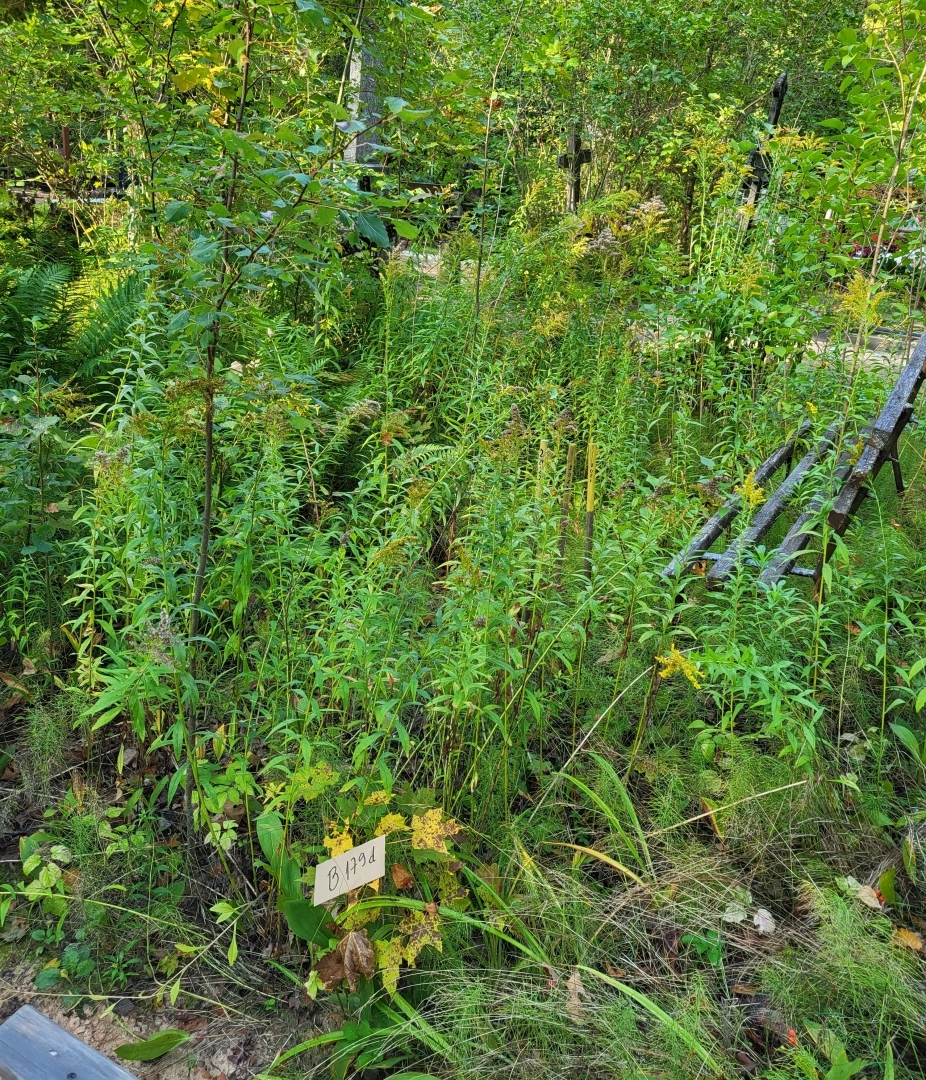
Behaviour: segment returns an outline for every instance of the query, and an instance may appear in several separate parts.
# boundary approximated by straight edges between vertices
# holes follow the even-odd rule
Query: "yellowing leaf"
[[[322,841],[324,846],[329,849],[331,857],[335,857],[351,849],[354,845],[354,841],[347,825],[346,824],[341,832],[333,832],[331,836],[325,836]]]
[[[408,829],[405,819],[401,814],[394,813],[384,815],[377,827],[375,835],[377,836],[390,834],[397,831]]]
[[[432,809],[421,815],[412,815],[412,847],[421,850],[431,850],[447,854],[446,839],[461,831],[457,822],[453,818],[444,819],[442,809]]]
[[[364,799],[364,806],[387,805],[391,798],[391,794],[384,790],[373,792]]]
[[[391,995],[395,993],[397,989],[400,967],[403,955],[403,943],[401,938],[394,938],[387,941],[373,941],[377,968],[380,972],[384,989]]]
[[[424,911],[416,911],[409,914],[399,925],[398,932],[408,937],[403,949],[403,957],[410,967],[414,967],[418,956],[424,947],[429,945],[442,953],[442,941],[440,933],[440,923],[436,904],[427,904]]]
[[[210,83],[210,69],[200,65],[195,65],[185,70],[178,72],[170,78],[180,92],[188,92],[198,85]]]
[[[891,939],[893,944],[916,951],[922,951],[924,948],[924,942],[922,936],[918,933],[908,930],[903,927],[895,927]]]

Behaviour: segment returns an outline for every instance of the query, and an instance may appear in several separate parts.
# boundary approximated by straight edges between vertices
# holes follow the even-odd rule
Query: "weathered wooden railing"
[[[898,449],[899,439],[912,418],[914,402],[926,375],[926,332],[921,337],[878,416],[861,431],[859,441],[852,447],[841,451],[830,473],[819,480],[818,486],[759,574],[759,582],[768,587],[789,574],[819,580],[825,560],[832,554],[836,538],[844,534],[884,464],[891,463],[897,493],[904,492]],[[710,586],[721,586],[741,564],[757,565],[753,549],[766,537],[798,495],[802,486],[844,441],[842,422],[833,423],[792,469],[796,443],[809,433],[809,423],[805,422],[793,436],[766,458],[754,472],[753,483],[762,487],[784,465],[786,476],[751,518],[744,530],[721,553],[709,550],[742,512],[745,503],[741,495],[734,493],[662,571],[664,576],[677,579],[697,563],[712,564],[703,575]],[[797,566],[797,561],[811,543],[825,507],[833,499],[826,520],[828,534],[825,550],[819,551],[815,567]]]

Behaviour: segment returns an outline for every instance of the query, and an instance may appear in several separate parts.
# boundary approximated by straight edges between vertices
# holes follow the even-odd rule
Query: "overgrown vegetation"
[[[926,499],[921,435],[908,432],[900,456],[909,491],[898,497],[885,470],[845,538],[832,537],[820,512],[806,566],[832,545],[821,579],[758,585],[782,526],[716,592],[704,588],[702,563],[674,579],[663,568],[725,498],[737,493],[747,520],[769,497],[754,472],[772,448],[797,435],[801,453],[838,420],[840,449],[857,454],[922,323],[924,0],[863,4],[695,5],[420,5],[407,0],[90,2],[20,3],[0,25],[5,66],[0,131],[6,175],[0,205],[0,735],[6,879],[0,884],[1,948],[30,962],[34,991],[79,1003],[133,999],[141,1010],[214,1009],[279,1031],[275,1057],[251,1063],[264,1078],[718,1077],[911,1079],[924,1073]],[[311,901],[317,863],[385,835],[384,877],[322,907]],[[571,129],[593,148],[577,213],[566,214],[558,156]],[[767,192],[744,203],[748,151],[760,144],[771,172]],[[791,82],[780,128],[763,126],[768,91],[784,66]],[[125,1051],[129,1059],[190,1050],[181,1029]],[[832,483],[833,455],[806,479],[796,503]]]

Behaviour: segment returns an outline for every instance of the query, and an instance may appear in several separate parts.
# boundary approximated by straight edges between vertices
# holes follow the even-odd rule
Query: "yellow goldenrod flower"
[[[734,491],[740,496],[750,509],[754,508],[762,504],[765,500],[764,489],[760,486],[755,484],[755,470],[751,470],[741,485],[735,486]]]
[[[698,678],[703,674],[696,664],[677,649],[676,645],[672,642],[668,656],[656,656],[656,661],[662,665],[659,674],[660,678],[668,678],[680,671],[696,690],[700,690],[702,685]]]

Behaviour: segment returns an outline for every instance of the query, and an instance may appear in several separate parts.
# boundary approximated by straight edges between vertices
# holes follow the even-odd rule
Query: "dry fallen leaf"
[[[36,673],[36,668],[34,663],[30,659],[23,657],[22,660],[22,668],[21,675],[25,677],[33,675]]]
[[[373,946],[367,937],[365,930],[349,932],[339,943],[336,949],[322,956],[314,966],[320,981],[326,990],[332,990],[346,978],[352,992],[356,991],[358,983],[358,976],[363,975],[368,979],[372,978],[376,970],[376,961]]]
[[[411,890],[414,886],[414,880],[406,868],[400,864],[393,864],[391,871],[393,881],[396,889],[403,890]]]
[[[372,979],[376,970],[376,962],[374,949],[364,930],[349,932],[339,945],[343,955],[345,977],[352,992],[356,991],[358,983],[358,976],[362,975],[368,979]]]
[[[856,893],[856,898],[865,905],[875,910],[882,911],[882,903],[876,892],[871,886],[864,885],[859,887]]]
[[[542,962],[541,966],[548,978],[547,981],[547,990],[551,991],[555,990],[559,983],[559,974],[552,966],[545,962]]]
[[[584,1018],[581,999],[582,996],[588,996],[583,984],[579,970],[575,969],[565,983],[569,999],[566,1005],[566,1011],[575,1022],[580,1023]]]
[[[760,934],[770,934],[774,933],[776,926],[775,920],[769,911],[763,908],[759,908],[753,916],[753,922]]]
[[[908,930],[903,927],[895,927],[891,939],[893,944],[916,951],[922,951],[924,948],[924,942],[922,936],[918,933]]]
[[[29,695],[28,689],[18,681],[18,679],[9,673],[4,671],[0,671],[0,681],[12,689],[18,691],[24,695]]]

